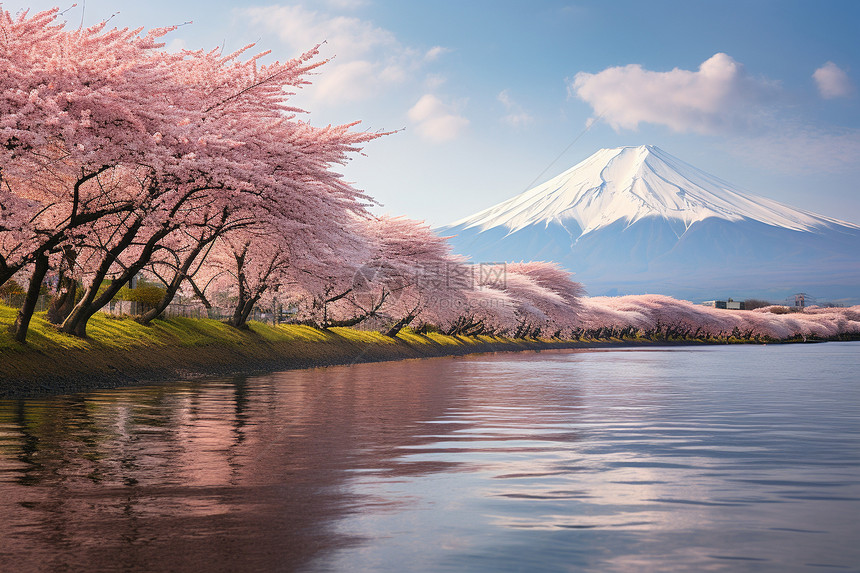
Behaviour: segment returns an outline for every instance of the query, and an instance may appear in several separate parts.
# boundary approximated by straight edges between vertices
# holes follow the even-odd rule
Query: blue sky
[[[322,55],[334,58],[294,100],[317,125],[362,120],[361,129],[402,131],[371,143],[344,171],[347,178],[383,204],[380,210],[443,225],[508,198],[572,166],[601,147],[652,144],[752,192],[822,214],[860,223],[860,43],[860,2],[696,1],[607,2],[332,0],[281,4],[152,0],[148,2],[81,0],[63,16],[71,25],[90,24],[112,16],[111,25],[148,28],[190,22],[168,36],[169,47],[237,49],[253,41],[279,59],[290,58],[324,40]],[[55,2],[3,2],[6,10],[50,8]]]

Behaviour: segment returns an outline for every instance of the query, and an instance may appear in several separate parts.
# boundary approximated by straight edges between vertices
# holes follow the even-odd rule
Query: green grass
[[[137,347],[155,347],[169,345],[193,346],[213,341],[230,341],[232,329],[215,321],[204,320],[176,319],[154,321],[152,326],[144,326],[128,318],[116,318],[99,312],[89,320],[87,331],[88,337],[84,339],[62,333],[46,321],[43,313],[38,313],[33,317],[27,336],[27,345],[22,345],[13,340],[8,328],[14,321],[17,311],[8,307],[0,306],[0,350],[35,351],[43,351],[59,349],[82,349],[104,348],[131,349]]]
[[[50,347],[71,348],[87,348],[87,342],[72,336],[68,336],[58,332],[44,320],[44,313],[37,313],[32,319],[27,339],[29,343],[26,347],[14,341],[8,330],[13,323],[17,314],[17,310],[0,304],[0,351],[11,350],[23,351],[29,348],[39,350]]]
[[[60,349],[80,349],[109,348],[130,350],[139,347],[155,348],[167,346],[180,347],[193,347],[217,345],[239,347],[264,341],[271,343],[296,342],[321,342],[345,339],[354,342],[381,344],[396,344],[396,341],[377,332],[367,332],[344,328],[334,328],[327,332],[303,325],[272,325],[251,321],[247,330],[237,329],[217,320],[184,318],[180,317],[154,320],[149,326],[144,326],[127,317],[120,318],[98,313],[91,318],[87,327],[87,338],[83,339],[62,333],[46,321],[43,313],[38,313],[33,317],[27,337],[27,345],[22,345],[13,340],[8,328],[14,321],[17,310],[0,305],[0,350],[27,351],[42,351]]]

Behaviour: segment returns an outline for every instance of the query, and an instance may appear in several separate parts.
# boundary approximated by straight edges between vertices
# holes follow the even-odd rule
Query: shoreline
[[[151,326],[143,326],[128,318],[97,317],[93,322],[89,338],[81,339],[59,333],[40,316],[35,318],[31,336],[27,345],[15,344],[5,332],[5,323],[11,323],[12,309],[0,307],[0,400],[56,395],[180,380],[256,375],[289,370],[352,364],[499,352],[534,351],[558,349],[600,349],[757,343],[751,341],[728,339],[579,339],[567,340],[545,339],[516,339],[489,336],[457,337],[436,333],[418,334],[404,329],[395,339],[376,332],[337,327],[324,331],[308,326],[254,323],[246,330],[238,330],[214,320],[174,318],[154,321]],[[775,343],[796,343],[802,340],[788,340]]]
[[[606,340],[600,341],[509,339],[498,337],[444,337],[458,342],[433,340],[440,338],[416,335],[385,341],[361,341],[336,332],[328,334],[325,339],[313,341],[270,342],[261,338],[258,343],[234,347],[220,344],[156,349],[148,346],[124,349],[97,348],[87,349],[69,349],[59,352],[30,351],[22,353],[14,361],[4,360],[0,367],[0,399],[14,399],[69,394],[94,390],[162,383],[174,380],[182,380],[261,375],[280,371],[426,358],[449,357],[500,352],[692,345],[703,345],[708,343],[699,341]],[[7,353],[0,350],[0,357],[8,358]]]

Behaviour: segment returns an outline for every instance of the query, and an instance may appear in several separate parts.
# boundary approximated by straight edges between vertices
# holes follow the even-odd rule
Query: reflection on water
[[[860,570],[860,385],[860,344],[843,343],[805,346],[695,348],[639,351],[529,353],[363,365],[282,373],[269,376],[115,390],[41,400],[0,402],[0,569],[20,571],[100,570],[345,571],[369,570],[544,571],[713,570],[717,571]]]

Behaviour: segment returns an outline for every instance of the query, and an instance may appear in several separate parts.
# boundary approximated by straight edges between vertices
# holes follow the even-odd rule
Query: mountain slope
[[[652,146],[604,149],[560,175],[528,191],[439,230],[452,238],[455,250],[477,261],[551,259],[571,270],[592,294],[655,292],[694,299],[748,296],[779,298],[801,290],[832,299],[856,299],[860,294],[860,227],[749,194]]]

